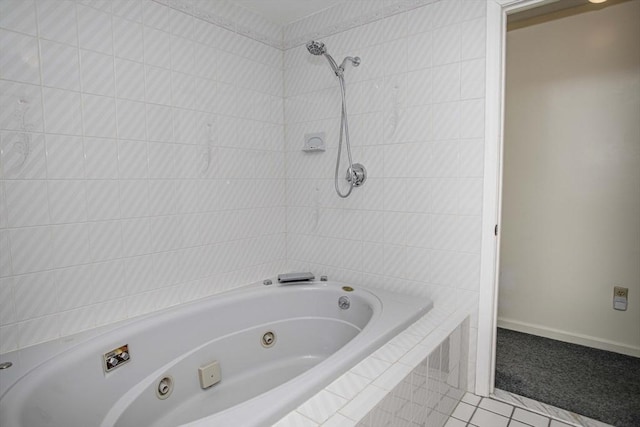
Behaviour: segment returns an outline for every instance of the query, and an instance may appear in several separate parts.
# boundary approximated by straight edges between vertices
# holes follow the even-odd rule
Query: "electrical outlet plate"
[[[628,288],[626,288],[615,286],[614,289],[614,297],[628,298]]]
[[[626,311],[628,302],[628,288],[616,286],[614,288],[613,309],[621,311]]]

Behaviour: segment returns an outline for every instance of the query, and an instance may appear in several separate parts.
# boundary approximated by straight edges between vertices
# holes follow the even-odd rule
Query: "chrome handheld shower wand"
[[[353,163],[352,159],[349,135],[346,99],[346,84],[344,80],[344,74],[345,68],[348,63],[355,67],[359,66],[361,61],[359,57],[346,56],[339,66],[331,55],[327,53],[324,43],[315,41],[309,41],[306,46],[310,53],[318,56],[322,55],[328,60],[329,64],[339,81],[341,90],[342,103],[340,133],[338,150],[334,178],[334,183],[337,194],[342,198],[348,197],[354,188],[363,185],[366,179],[366,168],[361,164],[357,163]],[[349,188],[346,193],[342,193],[339,188],[338,179],[343,139],[345,142],[349,163],[349,167],[347,170],[346,179],[349,183]]]

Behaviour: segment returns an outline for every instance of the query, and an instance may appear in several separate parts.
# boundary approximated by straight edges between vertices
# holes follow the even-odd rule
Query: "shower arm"
[[[337,77],[343,77],[346,65],[349,61],[355,67],[359,66],[361,61],[360,57],[353,57],[349,56],[345,57],[340,65],[337,65],[337,63],[332,56],[325,52],[323,55],[326,58]]]

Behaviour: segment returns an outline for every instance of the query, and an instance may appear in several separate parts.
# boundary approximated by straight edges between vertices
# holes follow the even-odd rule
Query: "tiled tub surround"
[[[190,300],[269,277],[285,269],[285,184],[283,142],[282,51],[152,1],[123,0],[117,1],[0,0],[0,125],[1,129],[0,236],[0,354]]]
[[[467,361],[469,354],[469,325],[468,310],[461,309],[451,314],[433,308],[429,313],[352,369],[277,423],[273,427],[305,427],[330,426],[339,427],[416,426],[443,427],[467,389]]]

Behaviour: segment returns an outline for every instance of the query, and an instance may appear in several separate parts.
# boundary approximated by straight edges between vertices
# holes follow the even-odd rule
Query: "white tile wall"
[[[413,8],[410,12],[381,11],[381,19],[342,31],[328,24],[340,19],[333,9],[285,27],[285,46],[293,46],[284,54],[287,182],[287,254],[290,268],[310,270],[340,280],[430,295],[438,308],[448,313],[467,306],[472,314],[468,365],[459,373],[472,389],[474,383],[478,293],[480,262],[480,238],[484,137],[485,1],[444,0]],[[363,163],[369,171],[369,180],[346,200],[337,197],[332,186],[340,118],[340,97],[337,83],[323,58],[311,57],[301,43],[322,34],[333,34],[323,39],[330,53],[340,62],[344,55],[360,56],[363,62],[359,68],[346,70],[347,96],[354,161]],[[327,135],[327,152],[310,155],[301,151],[304,133],[324,131]],[[429,421],[432,425],[444,425],[449,411],[435,411]],[[394,420],[404,424],[406,416],[399,418],[373,417],[375,426]],[[357,408],[358,399],[368,400],[366,393],[376,391],[370,387],[354,398],[351,408]],[[366,414],[344,408],[341,412],[356,421]]]
[[[42,0],[0,1],[0,354],[262,279],[285,269],[285,196],[282,67],[281,51],[151,0],[75,1]]]
[[[431,294],[442,320],[457,309],[477,306],[484,123],[484,1],[353,1],[282,29],[225,2],[161,0],[63,1],[0,1],[0,353],[177,304],[276,274],[285,269],[308,269],[335,279]],[[408,407],[371,407],[386,395],[393,406],[407,389],[392,382],[428,355],[406,333],[283,421],[283,425],[355,425],[359,419],[385,421],[379,415],[405,421],[432,414],[429,422],[442,425],[455,406],[451,399],[428,403],[431,412]],[[311,57],[299,43],[323,33],[333,56],[360,55],[363,64],[346,72],[354,160],[366,164],[370,179],[346,201],[335,196],[332,180],[339,122],[339,91],[323,58]],[[328,152],[309,154],[301,152],[304,133],[326,131]],[[461,366],[450,379],[474,381],[475,319],[471,319],[469,366]],[[440,386],[432,396],[446,396],[444,382]]]
[[[444,0],[414,8],[409,12],[383,14],[384,18],[321,39],[339,63],[344,55],[361,56],[361,67],[346,69],[347,96],[354,161],[363,163],[369,171],[369,180],[347,199],[339,199],[332,188],[340,118],[340,94],[337,82],[323,58],[309,55],[303,45],[287,49],[284,56],[287,183],[287,251],[291,269],[308,269],[335,279],[402,289],[412,292],[430,294],[438,307],[451,311],[476,300],[479,280],[484,114],[484,1]],[[285,43],[320,30],[348,10],[329,9],[285,28]],[[326,131],[328,151],[322,153],[302,153],[303,134]],[[362,8],[364,2],[349,2],[353,6]]]

